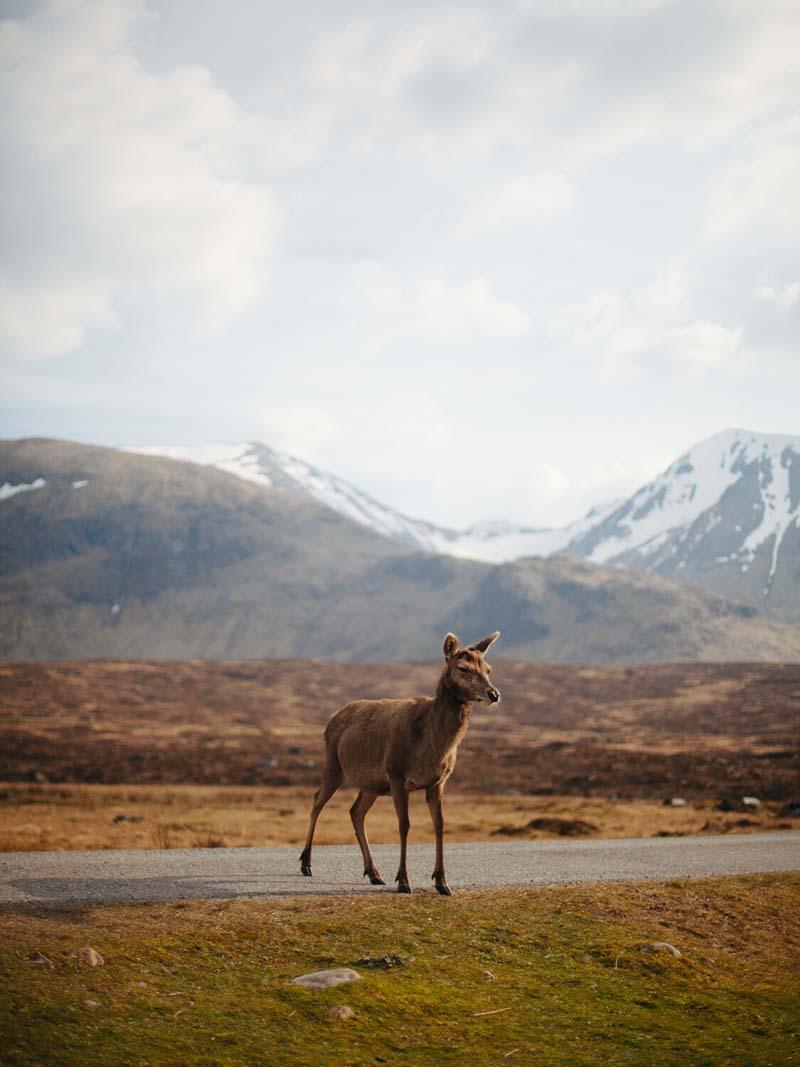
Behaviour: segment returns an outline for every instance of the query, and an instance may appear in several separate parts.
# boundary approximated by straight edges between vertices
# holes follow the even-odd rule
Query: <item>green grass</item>
[[[800,875],[685,882],[470,893],[447,899],[430,895],[184,903],[77,911],[0,913],[0,1063],[4,1065],[205,1065],[518,1064],[800,1064]],[[362,970],[364,981],[313,994],[290,984],[292,976],[324,967],[352,965],[360,956],[390,954],[405,956],[406,966],[388,971]],[[666,939],[682,950],[683,958],[642,953],[641,945]],[[71,954],[89,944],[105,956],[105,966],[91,969]],[[355,1009],[354,1021],[333,1021],[329,1008],[342,1003]],[[24,961],[37,949],[54,961],[53,970]]]

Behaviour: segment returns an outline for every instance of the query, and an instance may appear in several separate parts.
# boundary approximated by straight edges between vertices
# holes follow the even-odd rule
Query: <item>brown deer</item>
[[[424,788],[435,831],[436,857],[432,878],[439,893],[452,895],[445,876],[443,850],[444,822],[442,804],[444,787],[455,766],[458,747],[468,728],[473,702],[497,703],[501,696],[490,680],[491,669],[483,655],[499,636],[499,631],[466,648],[459,648],[459,639],[449,632],[444,641],[445,665],[434,697],[353,701],[336,712],[325,729],[326,757],[319,790],[315,793],[305,847],[300,857],[302,875],[312,876],[311,858],[313,838],[318,817],[324,807],[342,785],[355,786],[359,792],[349,812],[364,861],[364,873],[374,885],[385,885],[371,857],[364,819],[378,796],[391,794],[398,817],[401,851],[397,880],[399,893],[411,893],[407,869],[407,842],[409,827],[409,791]]]

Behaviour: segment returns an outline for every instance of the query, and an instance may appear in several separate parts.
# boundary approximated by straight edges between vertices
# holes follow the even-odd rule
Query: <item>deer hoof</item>
[[[404,894],[411,894],[412,892],[411,887],[407,884],[398,884],[398,892]]]
[[[369,876],[372,885],[385,885],[385,883],[380,876],[376,871],[372,871],[365,869],[364,872],[364,876]]]
[[[437,892],[442,895],[451,896],[452,892],[447,884],[438,884],[437,882],[436,887]]]
[[[311,866],[307,865],[301,865],[301,872],[303,876],[312,877],[312,870]]]

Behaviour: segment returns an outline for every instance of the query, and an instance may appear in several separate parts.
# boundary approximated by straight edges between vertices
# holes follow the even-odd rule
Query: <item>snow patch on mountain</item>
[[[272,481],[259,464],[257,456],[250,445],[217,443],[212,444],[185,446],[149,446],[127,447],[123,450],[133,453],[152,456],[159,456],[206,466],[213,466],[242,478],[268,487],[272,487]]]
[[[30,483],[24,483],[14,484],[7,482],[0,486],[0,501],[8,499],[20,493],[29,492],[46,487],[46,480],[40,476]]]

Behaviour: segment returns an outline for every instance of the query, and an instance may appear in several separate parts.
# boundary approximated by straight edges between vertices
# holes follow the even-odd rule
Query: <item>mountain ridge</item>
[[[599,563],[618,564],[700,584],[716,592],[746,600],[777,620],[800,623],[800,436],[757,433],[741,429],[727,429],[699,443],[680,455],[667,469],[626,498],[593,508],[583,517],[561,528],[522,527],[504,521],[481,523],[460,531],[404,515],[349,483],[298,458],[258,442],[208,446],[151,446],[131,451],[216,466],[245,479],[308,496],[391,539],[415,549],[498,564],[530,556],[574,555]]]
[[[227,472],[175,460],[65,442],[29,440],[0,443],[0,485],[29,487],[0,500],[0,657],[7,659],[137,658],[319,658],[369,662],[428,659],[440,647],[443,634],[452,629],[469,638],[501,628],[504,654],[521,659],[603,663],[738,659],[800,660],[800,628],[771,624],[748,605],[655,575],[559,556],[496,565],[411,550],[315,502],[248,482]]]

